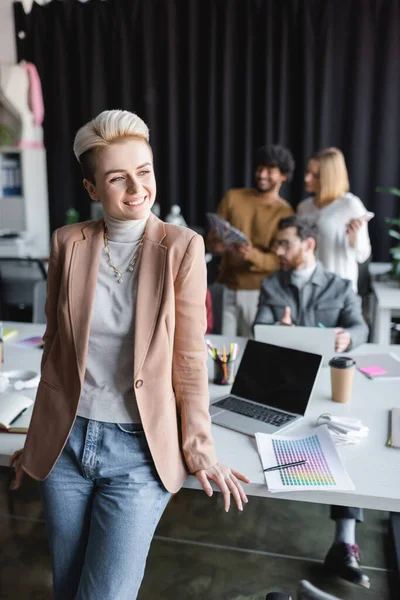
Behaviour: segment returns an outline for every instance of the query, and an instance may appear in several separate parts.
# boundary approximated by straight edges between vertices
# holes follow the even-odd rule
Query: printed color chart
[[[310,485],[318,487],[323,486],[336,486],[335,480],[328,465],[319,440],[317,436],[314,435],[310,437],[297,440],[272,439],[272,443],[277,465],[298,461],[306,459],[307,463],[296,467],[280,470],[279,473],[283,485],[298,486]]]
[[[322,425],[313,430],[312,434],[304,436],[281,436],[256,433],[257,448],[261,459],[263,469],[295,462],[302,460],[307,460],[305,464],[272,471],[264,473],[269,492],[280,492],[313,490],[317,491],[332,490],[342,491],[355,489],[353,484],[343,465],[326,425]]]

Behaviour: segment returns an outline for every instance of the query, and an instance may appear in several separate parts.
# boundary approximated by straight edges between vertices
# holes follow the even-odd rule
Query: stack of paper
[[[302,460],[307,460],[305,464],[265,473],[266,482],[271,493],[277,492],[311,490],[333,490],[342,491],[353,490],[354,486],[342,463],[326,425],[323,425],[315,429],[314,433],[308,436],[283,436],[259,433],[255,434],[263,469]]]

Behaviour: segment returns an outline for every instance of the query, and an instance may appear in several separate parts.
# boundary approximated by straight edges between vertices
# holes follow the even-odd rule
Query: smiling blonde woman
[[[16,468],[15,489],[20,484],[24,471],[40,483],[53,562],[54,600],[135,600],[139,589],[152,536],[171,494],[179,490],[189,472],[196,475],[208,495],[212,496],[211,479],[223,491],[225,510],[229,510],[231,493],[240,511],[247,499],[240,483],[248,479],[217,462],[211,433],[204,333],[206,329],[206,273],[203,238],[189,229],[164,223],[149,211],[156,198],[156,184],[147,126],[136,114],[118,110],[104,112],[78,130],[73,148],[82,168],[84,184],[92,200],[102,202],[105,219],[63,227],[53,234],[48,276],[47,319],[40,383],[25,447],[11,458]]]
[[[317,256],[320,261],[327,270],[352,281],[353,290],[357,293],[358,281],[359,263],[364,263],[371,254],[371,247],[368,230],[368,212],[361,200],[349,191],[349,179],[343,153],[334,146],[320,151],[313,155],[308,162],[304,179],[306,191],[314,194],[300,203],[297,208],[298,216],[307,218],[318,225],[319,234]]]

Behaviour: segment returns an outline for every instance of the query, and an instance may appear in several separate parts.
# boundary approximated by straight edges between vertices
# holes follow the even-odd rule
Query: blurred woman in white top
[[[358,263],[364,263],[372,253],[368,231],[368,217],[366,208],[358,197],[349,192],[349,179],[343,154],[339,149],[332,147],[320,151],[311,157],[308,163],[304,179],[306,191],[314,194],[298,205],[297,211],[300,216],[307,218],[316,223],[319,229],[318,258],[326,269],[344,278],[352,281],[353,288],[357,293],[358,269]]]

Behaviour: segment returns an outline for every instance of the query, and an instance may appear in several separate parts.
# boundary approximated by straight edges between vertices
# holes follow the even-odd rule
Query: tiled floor
[[[219,493],[209,500],[202,492],[182,490],[170,503],[160,523],[149,557],[139,600],[264,600],[267,591],[281,589],[295,594],[298,580],[305,578],[326,591],[346,600],[389,600],[389,584],[394,582],[394,576],[386,570],[384,557],[387,541],[387,514],[376,511],[366,511],[366,522],[358,530],[358,540],[363,552],[363,561],[371,580],[371,589],[367,591],[325,576],[321,562],[331,541],[333,526],[329,520],[327,507],[306,503],[252,498],[243,513],[233,512],[225,515]],[[15,518],[9,517],[6,492],[8,479],[5,470],[0,473],[0,600],[51,600],[51,566],[46,539],[40,502],[35,484],[27,481],[14,498]]]

